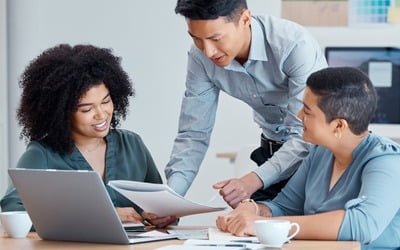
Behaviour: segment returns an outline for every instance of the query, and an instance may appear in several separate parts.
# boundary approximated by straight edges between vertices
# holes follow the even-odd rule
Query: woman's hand
[[[254,213],[249,212],[245,212],[238,214],[235,216],[230,216],[228,220],[225,220],[221,225],[221,221],[218,221],[220,216],[218,217],[217,222],[217,226],[223,231],[229,232],[235,235],[240,236],[251,236],[255,235],[254,223],[255,222],[253,221],[266,219],[265,217],[259,216]],[[223,229],[219,226],[223,225]]]
[[[158,228],[163,228],[175,222],[178,219],[174,216],[157,217],[156,215],[149,213],[143,212],[142,215],[150,224],[151,225],[155,226]]]
[[[122,222],[127,222],[142,223],[143,221],[142,217],[131,207],[115,207],[116,211],[119,217]]]
[[[217,217],[216,224],[218,228],[222,231],[229,232],[233,234],[238,236],[242,236],[255,235],[254,226],[254,221],[267,218],[260,216],[256,214],[255,204],[251,202],[246,202],[244,203],[239,203],[236,209],[225,215],[221,215]],[[259,206],[259,210],[261,211],[265,209],[265,207],[258,204],[256,205]]]

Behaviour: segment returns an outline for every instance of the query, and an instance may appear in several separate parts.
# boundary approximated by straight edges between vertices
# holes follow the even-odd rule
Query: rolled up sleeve
[[[397,155],[387,156],[379,157],[373,159],[366,165],[362,175],[362,185],[358,197],[348,201],[345,205],[346,212],[338,236],[338,240],[356,240],[366,244],[377,239],[392,221],[399,211],[400,205],[400,195],[397,194],[400,189],[400,183],[399,179],[400,175],[400,157]]]

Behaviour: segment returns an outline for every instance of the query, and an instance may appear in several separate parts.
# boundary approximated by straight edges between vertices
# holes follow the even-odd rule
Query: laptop
[[[144,236],[137,233],[127,233],[124,228],[115,210],[111,200],[99,175],[93,171],[44,170],[15,168],[7,170],[24,205],[32,221],[34,227],[38,235],[45,240],[54,240],[88,242],[122,244],[130,244],[176,238],[172,235],[166,235],[154,237]]]

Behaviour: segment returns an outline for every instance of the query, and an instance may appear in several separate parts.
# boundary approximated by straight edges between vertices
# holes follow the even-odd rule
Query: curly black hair
[[[71,46],[67,44],[61,44],[46,50],[36,58],[32,60],[23,73],[19,82],[20,86],[23,90],[20,105],[17,111],[17,118],[22,130],[20,137],[26,141],[40,141],[59,153],[67,153],[72,151],[74,143],[71,134],[71,125],[72,113],[77,110],[77,105],[81,96],[92,87],[104,83],[108,89],[114,105],[114,111],[111,123],[111,128],[116,128],[121,120],[126,118],[129,101],[129,97],[134,95],[132,83],[127,74],[122,68],[120,63],[121,59],[113,55],[111,49],[101,48],[90,45],[81,45]]]

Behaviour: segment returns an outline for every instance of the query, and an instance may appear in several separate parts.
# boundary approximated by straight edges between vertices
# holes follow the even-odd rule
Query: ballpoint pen
[[[260,244],[261,243],[257,240],[230,240],[230,242],[246,243]]]
[[[224,247],[246,247],[246,244],[237,244],[231,243],[233,244],[227,243],[211,243],[209,244],[205,243],[203,244],[195,244],[195,246],[207,246]]]
[[[155,226],[149,219],[145,218],[143,219],[143,223],[147,226]]]
[[[146,226],[155,226],[152,222],[141,213],[138,214],[140,215],[142,219],[142,223]]]

